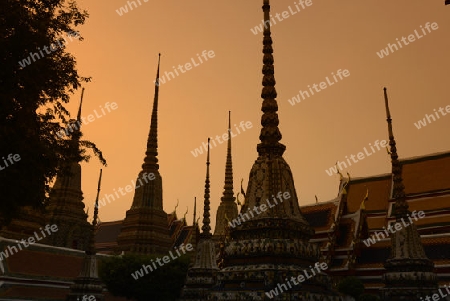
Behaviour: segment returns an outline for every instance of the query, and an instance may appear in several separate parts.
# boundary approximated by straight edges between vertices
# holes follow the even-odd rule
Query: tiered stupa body
[[[16,218],[14,218],[6,225],[1,225],[0,236],[5,238],[19,240],[24,239],[28,239],[28,237],[33,236],[35,232],[39,233],[39,228],[45,226],[46,219],[45,218],[45,213],[40,209],[36,209],[31,206],[21,206]],[[45,243],[42,240],[41,243]]]
[[[263,8],[265,24],[263,46],[263,87],[261,95],[263,99],[260,142],[257,147],[258,156],[251,170],[245,200],[240,212],[241,225],[230,229],[230,239],[225,248],[223,255],[223,267],[217,275],[217,284],[212,293],[212,300],[269,300],[270,291],[277,289],[278,296],[272,295],[273,300],[339,300],[337,294],[331,290],[328,276],[322,271],[309,279],[297,285],[293,282],[287,283],[300,275],[305,275],[305,271],[311,275],[311,268],[318,264],[320,255],[318,246],[308,242],[314,231],[301,214],[292,174],[289,166],[282,156],[286,148],[280,141],[282,137],[278,127],[278,120],[274,72],[272,42],[269,23],[270,15],[269,0],[264,0]]]
[[[74,156],[60,175],[57,176],[55,183],[50,193],[49,203],[47,209],[47,221],[50,225],[55,223],[58,227],[58,231],[47,237],[46,242],[54,246],[72,248],[81,250],[85,250],[89,242],[89,234],[91,226],[87,220],[88,216],[85,211],[85,205],[83,202],[83,194],[81,188],[81,170],[80,159],[78,156],[79,142],[81,135],[81,111],[84,91],[83,87],[77,118],[71,125],[73,130],[70,141]]]
[[[39,232],[39,228],[47,224],[56,224],[59,230],[41,241],[43,243],[59,247],[64,247],[84,250],[88,243],[90,225],[87,221],[88,215],[84,212],[83,194],[81,188],[81,169],[79,153],[79,142],[81,135],[81,111],[84,91],[83,87],[79,108],[78,111],[77,120],[71,120],[70,146],[72,155],[67,164],[61,170],[50,193],[49,203],[46,209],[46,213],[28,206],[21,207],[17,218],[13,219],[9,225],[0,231],[0,235],[7,238],[16,239],[26,238],[34,235],[34,232]]]
[[[210,293],[210,290],[215,283],[215,278],[216,274],[219,269],[216,263],[216,256],[215,245],[210,232],[210,200],[209,159],[209,138],[208,141],[207,168],[206,176],[204,200],[204,208],[202,232],[196,246],[196,252],[193,264],[188,271],[185,285],[182,292],[181,299],[183,301],[192,301],[207,300]]]
[[[217,241],[222,240],[225,235],[226,231],[227,224],[227,220],[232,220],[236,218],[238,214],[238,210],[234,195],[233,188],[233,171],[232,166],[231,143],[231,125],[230,114],[229,117],[228,135],[227,154],[225,172],[225,179],[224,190],[221,202],[218,208],[216,218],[216,224],[213,238]]]
[[[159,170],[159,166],[157,156],[157,114],[159,87],[159,69],[160,63],[158,59],[158,67],[155,85],[155,94],[151,119],[151,125],[147,145],[146,156],[136,182],[141,184],[136,186],[132,205],[126,214],[118,239],[118,252],[148,254],[162,254],[167,252],[171,246],[172,242],[169,232],[167,216],[163,209],[162,190],[162,179]]]
[[[417,228],[415,224],[413,223],[405,226],[391,235],[391,253],[385,264],[386,271],[383,276],[385,286],[382,290],[383,301],[417,300],[421,297],[425,298],[432,295],[438,291],[437,277],[434,271],[434,264],[425,254]],[[395,201],[393,206],[392,215],[397,223],[403,224],[402,219],[407,222],[411,213],[406,199],[402,175],[402,169],[399,161],[394,137],[392,127],[392,122],[389,110],[386,88],[384,88],[384,93],[388,127],[390,149],[392,164],[393,186],[392,197]]]

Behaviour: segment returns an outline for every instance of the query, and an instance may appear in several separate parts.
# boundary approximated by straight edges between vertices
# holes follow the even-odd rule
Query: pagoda
[[[70,125],[72,131],[70,145],[73,156],[68,163],[61,169],[61,173],[57,177],[55,183],[50,193],[46,219],[49,224],[54,224],[58,225],[58,231],[47,237],[46,242],[51,245],[59,247],[64,247],[82,250],[85,250],[89,242],[89,233],[91,226],[87,220],[88,216],[84,210],[83,195],[81,188],[81,167],[80,163],[81,159],[78,155],[81,135],[81,113],[84,91],[83,87],[76,121],[73,119]]]
[[[182,291],[181,300],[184,301],[191,301],[208,300],[209,291],[215,283],[215,275],[219,269],[216,262],[216,257],[215,244],[212,238],[210,223],[210,192],[209,167],[210,163],[209,159],[210,145],[210,138],[208,141],[207,166],[205,185],[203,222],[202,231],[196,246],[196,252],[193,260],[193,264],[188,271],[185,285]]]
[[[211,293],[212,300],[340,300],[338,294],[331,290],[331,282],[325,273],[326,263],[320,261],[320,251],[318,245],[308,242],[315,231],[301,214],[291,169],[282,156],[287,147],[279,142],[282,136],[278,127],[279,121],[278,116],[277,93],[275,88],[274,63],[270,25],[270,7],[269,0],[264,0],[263,7],[265,25],[263,43],[263,47],[262,112],[260,142],[257,146],[258,156],[251,169],[244,203],[238,216],[239,222],[230,227],[230,236],[221,255],[223,267],[217,274],[217,282]],[[312,269],[317,266],[324,267],[313,272]],[[309,277],[305,278],[306,273]]]
[[[384,265],[386,271],[383,275],[383,280],[386,286],[381,289],[382,297],[384,301],[417,300],[422,297],[432,296],[438,289],[437,275],[434,272],[434,263],[426,256],[416,225],[412,222],[406,226],[402,226],[398,231],[396,224],[396,231],[391,236],[391,250],[390,255]],[[392,121],[389,108],[386,88],[384,88],[384,94],[389,136],[390,153],[392,165],[392,172],[393,182],[392,197],[395,201],[392,210],[392,217],[394,217],[396,222],[404,225],[404,221],[408,221],[411,214],[406,198],[402,175],[402,168],[399,161],[392,126]]]
[[[126,217],[122,225],[117,241],[117,248],[118,252],[142,254],[162,254],[168,252],[172,245],[172,241],[170,236],[166,212],[163,210],[162,187],[162,180],[159,170],[157,144],[157,114],[159,90],[160,55],[159,55],[156,79],[155,84],[155,90],[149,137],[148,135],[146,155],[136,182],[141,184],[136,187],[131,209],[126,212]]]

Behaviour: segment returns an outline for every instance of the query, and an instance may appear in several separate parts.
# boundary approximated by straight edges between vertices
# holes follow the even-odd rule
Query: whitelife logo
[[[311,85],[308,85],[309,93],[310,91],[311,95],[306,91],[299,90],[299,94],[290,99],[288,99],[288,101],[293,107],[296,103],[300,103],[301,101],[314,95],[314,90],[316,93],[320,92],[328,87],[333,85],[339,81],[337,78],[338,76],[341,81],[346,77],[350,76],[350,71],[346,69],[342,70],[340,69],[336,71],[336,75],[332,71],[332,76],[334,80],[335,81],[330,81],[330,80],[327,75],[326,78],[326,83],[325,81],[321,82],[318,84],[314,83],[311,88]]]
[[[176,78],[175,77],[180,75],[177,70],[178,69],[181,73],[185,73],[190,70],[192,69],[192,65],[195,67],[199,66],[204,63],[201,57],[203,57],[206,63],[207,60],[208,62],[208,57],[210,58],[214,58],[215,54],[213,50],[208,51],[204,50],[201,56],[197,53],[197,57],[200,63],[196,64],[196,62],[193,57],[191,60],[192,64],[189,62],[188,62],[183,65],[179,64],[178,67],[173,66],[173,69],[176,75],[177,76],[175,76],[173,72],[167,72],[166,70],[163,76],[158,78],[158,81],[154,81],[155,85],[159,86],[167,81],[171,80],[170,75],[174,79]],[[184,65],[185,71],[183,68]]]
[[[39,228],[41,231],[42,237],[40,237],[38,233],[34,232],[34,236],[29,237],[27,240],[21,239],[20,241],[16,240],[17,246],[21,251],[23,246],[26,248],[35,243],[48,236],[45,233],[46,231],[49,236],[53,233],[57,232],[58,228],[56,224],[51,225],[47,224],[44,228],[44,231],[41,226],[41,228]],[[16,247],[16,246],[6,246],[8,247],[4,251],[0,251],[0,261],[2,261],[10,256],[11,256],[19,252],[19,251]],[[4,274],[4,270],[3,263],[0,267],[2,271]]]
[[[387,47],[379,52],[375,52],[380,58],[381,59],[393,52],[399,50],[398,45],[401,49],[403,47],[401,42],[400,42],[398,38],[396,38],[396,39],[398,46],[395,43],[393,44],[388,43]],[[416,40],[416,38],[419,39],[427,35],[427,33],[422,26],[421,24],[420,26],[421,30],[424,35],[420,35],[417,31],[418,30],[414,30],[414,34],[410,34],[406,39],[406,37],[402,36],[401,40],[405,46],[408,45]],[[435,22],[432,23],[428,22],[425,25],[426,30],[427,28],[428,33],[431,33],[431,29],[436,30],[439,28],[437,23]],[[409,43],[405,40],[408,39]]]
[[[375,153],[375,149],[370,142],[369,145],[372,151],[372,153],[368,152],[365,146],[363,149],[365,153],[361,152],[357,153],[357,155],[351,154],[350,157],[354,163],[360,162],[355,158],[356,156],[359,160],[363,160],[365,157],[365,155],[370,156],[374,153]],[[332,167],[324,171],[330,176],[331,176],[338,173],[338,167],[342,170],[345,168],[347,168],[347,164],[344,162],[337,161],[337,163]],[[379,139],[374,142],[374,146],[379,150],[381,149],[380,146],[383,148],[387,145],[387,141],[382,139],[380,143]],[[345,156],[345,157],[350,167],[352,164],[348,156]],[[343,165],[344,167],[340,166]]]
[[[136,1],[127,1],[127,3],[125,6],[121,7],[118,9],[116,9],[117,14],[120,16],[121,16],[124,14],[128,13],[128,6],[130,7],[130,11],[132,11],[135,8],[138,8]],[[139,4],[139,6],[142,6],[141,0],[137,0],[137,1]],[[142,0],[143,3],[149,2],[149,0]],[[134,6],[135,7],[133,9],[132,3]]]
[[[186,254],[186,251],[193,251],[193,246],[189,242],[185,247],[183,243],[177,248],[175,248],[175,252],[176,252],[178,256],[174,256],[171,250],[169,253],[170,257],[166,255],[162,259],[163,263],[161,263],[161,258],[157,257],[156,261],[159,265],[161,267],[170,262],[172,257],[172,260],[174,260],[181,256],[181,255],[179,251],[180,249],[182,253],[183,251],[183,255]],[[132,277],[136,280],[144,276],[144,272],[145,270],[145,275],[149,273],[149,269],[151,273],[152,272],[157,269],[156,263],[151,258],[151,262],[152,266],[143,264],[141,269],[136,271],[136,272],[131,274]]]
[[[21,160],[20,156],[19,154],[15,154],[13,155],[12,153],[7,156],[7,158],[6,160],[3,156],[2,158],[4,165],[3,167],[1,164],[0,162],[0,171],[5,169],[11,165]],[[7,161],[7,159],[9,161],[9,165]]]
[[[239,225],[243,222],[250,220],[250,219],[255,217],[255,216],[252,211],[253,211],[258,215],[262,214],[264,212],[268,209],[267,207],[268,204],[269,208],[272,208],[279,204],[278,203],[277,199],[272,194],[273,202],[274,200],[274,205],[267,199],[266,200],[267,205],[265,204],[261,204],[259,207],[255,206],[251,210],[250,207],[246,213],[240,213],[238,217],[229,222],[229,225],[233,228],[234,228]],[[289,192],[287,191],[283,193],[281,192],[282,191],[278,192],[277,197],[280,201],[280,203],[283,203],[283,201],[288,199],[292,197],[291,196]],[[248,215],[250,213],[251,217]],[[258,211],[258,209],[260,210],[262,211]]]
[[[149,180],[151,181],[155,179],[155,175],[154,173],[150,173],[144,172],[141,177],[137,178],[139,183],[137,186],[135,181],[131,179],[131,186],[130,184],[125,186],[125,188],[121,187],[117,188],[121,195],[119,195],[116,189],[113,189],[117,199],[121,197],[120,196],[124,196],[128,193],[133,191],[138,188],[144,185],[141,180],[144,180],[147,184]],[[99,203],[98,208],[102,207],[106,205],[107,200],[108,204],[116,200],[116,199],[113,194],[104,194],[103,198],[99,200]],[[94,205],[95,207],[95,203],[94,201]]]
[[[24,68],[31,64],[33,59],[33,63],[42,58],[46,56],[45,55],[41,49],[42,48],[38,47],[38,52],[33,53],[33,52],[30,53],[28,57],[18,62],[21,67]],[[43,47],[43,51],[44,50],[46,54],[50,54],[60,48],[63,48],[68,41],[63,37],[65,36],[61,36],[57,41],[56,43],[57,43],[59,47],[52,43],[50,47],[46,46]],[[67,37],[71,40],[69,41],[73,41],[72,38],[76,38],[76,39],[80,38],[79,33],[77,32],[68,32]],[[65,41],[61,41],[61,37],[63,40]]]
[[[280,22],[302,11],[307,7],[311,6],[312,4],[312,0],[308,0],[304,1],[303,0],[299,0],[297,5],[297,2],[294,2],[294,3],[296,10],[293,10],[290,5],[288,7],[289,11],[283,11],[281,14],[281,19],[280,17],[280,13],[276,13],[275,16],[279,22]],[[273,18],[271,14],[271,20],[267,20],[267,21],[262,20],[262,24],[258,26],[256,26],[252,29],[250,29],[253,34],[256,35],[263,32],[263,28],[268,28],[269,24],[272,28],[273,25],[277,24],[274,17]],[[300,10],[299,4],[302,8]]]
[[[383,227],[384,231],[382,232],[377,232],[369,238],[368,238],[362,242],[368,247],[375,244],[379,241],[386,238],[405,227],[405,228],[412,224],[413,222],[411,218],[412,217],[416,221],[420,218],[426,217],[424,211],[418,211],[420,212],[413,211],[410,217],[409,213],[407,216],[410,223],[406,223],[403,218],[401,218],[401,222],[396,222],[392,228],[392,223],[390,224],[389,225],[387,229]]]
[[[79,130],[81,126],[82,125],[86,125],[106,115],[106,114],[111,112],[111,110],[115,110],[119,107],[118,106],[116,102],[108,102],[103,105],[106,107],[104,109],[102,105],[100,105],[101,114],[98,113],[96,109],[94,111],[95,115],[94,117],[94,114],[90,114],[86,117],[81,117],[81,121],[76,121],[68,125],[64,130],[60,130],[60,131],[56,133],[59,138],[62,138],[69,135],[69,132],[73,132],[75,130]],[[106,109],[107,112],[105,112],[105,109]]]
[[[217,146],[215,140],[217,140],[219,144],[221,144],[228,140],[228,131],[225,133],[221,135],[223,136],[216,135],[216,137],[210,140],[210,148],[212,148],[214,142],[214,147]],[[199,154],[203,154],[203,149],[204,149],[206,153],[208,145],[208,143],[207,142],[203,142],[201,146],[193,151],[191,151],[192,155],[196,158]],[[243,132],[247,129],[248,129],[252,128],[253,124],[249,121],[245,122],[245,126],[243,121],[241,121],[239,125],[242,128]],[[230,132],[230,136],[233,137],[237,136],[231,129]],[[234,124],[237,134],[240,134],[240,131],[238,127]],[[222,136],[223,141],[219,140]]]
[[[423,127],[427,126],[427,120],[429,125],[432,121],[436,121],[436,118],[432,115],[425,114],[425,118],[424,118],[416,123],[414,123],[417,129],[421,129]],[[446,105],[445,109],[447,113],[444,112],[444,108],[440,107],[438,111],[443,115],[441,116],[446,116],[448,112],[449,114],[450,112],[450,105]],[[433,109],[437,119],[440,119],[440,117],[438,113],[437,114],[436,109]]]
[[[438,292],[439,294],[436,293],[431,296],[426,296],[424,300],[423,297],[420,297],[420,301],[438,301],[443,298],[445,298],[450,295],[450,291],[448,286],[446,285],[444,285],[445,289],[447,292],[447,294],[443,293],[442,289],[444,288],[439,288]],[[443,301],[447,300],[449,299],[446,299]]]
[[[273,289],[268,292],[264,293],[271,299],[288,290],[288,285],[290,289],[292,289],[291,280],[293,285],[298,285],[306,280],[311,278],[324,271],[329,268],[325,262],[320,263],[316,262],[314,266],[315,267],[309,266],[310,270],[303,270],[303,274],[298,275],[297,280],[293,275],[289,281],[286,277],[286,282],[282,284],[280,283]]]

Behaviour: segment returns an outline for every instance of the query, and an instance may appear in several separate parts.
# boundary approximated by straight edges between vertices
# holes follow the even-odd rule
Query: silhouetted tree
[[[186,254],[161,266],[156,263],[157,256],[147,255],[131,255],[118,256],[102,259],[99,270],[99,275],[101,279],[106,285],[109,292],[116,296],[120,296],[139,301],[157,300],[160,301],[173,301],[179,298],[185,279],[190,261],[190,257]],[[152,266],[152,258],[157,268],[152,271],[147,267],[147,274],[143,269],[143,265]],[[136,274],[138,270],[141,275]]]
[[[16,215],[20,206],[30,205],[36,208],[44,208],[49,189],[49,185],[64,164],[75,157],[81,161],[90,159],[84,152],[85,147],[91,148],[104,165],[106,163],[101,153],[94,144],[88,141],[81,142],[83,149],[70,147],[70,137],[59,137],[56,133],[67,126],[69,115],[64,106],[69,100],[70,95],[89,79],[78,75],[75,58],[66,52],[65,44],[75,39],[83,40],[75,28],[85,22],[88,13],[79,9],[75,1],[57,0],[0,0],[0,187],[0,211],[3,219],[7,222]]]

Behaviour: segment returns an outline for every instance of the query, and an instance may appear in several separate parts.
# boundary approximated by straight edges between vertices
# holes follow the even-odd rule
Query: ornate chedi
[[[383,300],[387,301],[414,300],[431,295],[438,290],[437,279],[434,269],[434,264],[425,254],[417,228],[415,224],[413,223],[401,228],[391,235],[391,250],[390,257],[386,260],[385,265],[386,272],[382,275],[385,286],[381,291]],[[384,94],[387,118],[392,168],[393,184],[392,197],[395,201],[392,210],[392,216],[395,218],[396,222],[401,224],[402,219],[407,221],[411,213],[406,199],[402,175],[402,168],[399,161],[394,137],[392,127],[392,121],[389,109],[386,88],[384,88]]]
[[[84,87],[82,90],[81,99],[78,111],[77,120],[71,120],[70,127],[66,130],[70,130],[70,147],[72,151],[73,157],[68,160],[68,164],[61,168],[61,173],[57,176],[56,181],[50,193],[50,198],[46,210],[37,209],[30,206],[24,206],[19,209],[18,217],[13,219],[6,227],[4,224],[0,231],[0,235],[6,238],[15,239],[24,239],[34,235],[34,232],[38,232],[40,227],[45,226],[45,223],[56,224],[59,230],[40,242],[60,247],[65,247],[83,250],[86,246],[89,238],[88,234],[89,224],[87,221],[87,215],[84,211],[85,206],[82,201],[83,197],[81,189],[81,166],[79,163],[82,159],[78,156],[79,142],[81,135],[81,111],[84,91]]]
[[[196,247],[196,252],[193,264],[188,271],[185,285],[180,300],[189,301],[207,300],[209,295],[209,291],[215,282],[215,275],[219,269],[216,264],[215,247],[212,238],[210,223],[210,198],[209,161],[209,143],[210,139],[208,139],[207,167],[205,184],[204,205],[203,222],[202,231]]]
[[[128,252],[144,254],[162,254],[167,252],[172,245],[172,241],[169,232],[167,216],[163,209],[162,190],[162,179],[159,170],[157,146],[157,113],[159,89],[159,75],[160,61],[158,58],[158,65],[155,86],[155,92],[150,130],[147,143],[146,156],[137,180],[140,185],[136,186],[134,198],[131,208],[127,211],[125,220],[123,222],[121,230],[117,240],[119,252]]]
[[[331,282],[323,271],[326,267],[326,263],[319,263],[320,253],[318,246],[309,242],[314,231],[301,214],[292,174],[289,166],[282,156],[286,148],[280,141],[282,136],[278,128],[278,120],[274,72],[272,42],[270,28],[270,9],[269,0],[264,0],[263,8],[265,25],[263,44],[263,87],[261,95],[263,100],[260,139],[261,143],[257,145],[258,156],[250,172],[245,201],[238,216],[241,224],[230,228],[230,239],[227,243],[223,253],[223,268],[217,273],[217,284],[211,292],[213,300],[339,300],[338,295],[331,290]],[[322,269],[313,271],[311,269],[321,264]]]
[[[227,219],[231,220],[237,217],[238,213],[238,209],[235,200],[233,189],[233,171],[232,167],[231,144],[231,124],[230,111],[229,113],[228,140],[227,150],[227,154],[225,172],[225,179],[224,190],[221,202],[218,208],[216,218],[216,224],[214,232],[214,239],[220,241],[225,234],[227,223]]]
[[[105,300],[103,293],[103,285],[98,276],[98,270],[95,246],[94,237],[97,224],[98,210],[98,201],[99,197],[102,173],[101,169],[98,183],[98,187],[94,211],[93,221],[88,233],[89,235],[89,243],[85,251],[85,256],[80,274],[74,281],[74,285],[71,285],[70,292],[66,297],[66,301],[94,300],[99,301]]]
[[[57,177],[54,185],[50,193],[49,203],[47,207],[47,223],[58,225],[58,231],[54,233],[46,238],[46,243],[59,247],[64,247],[85,250],[89,242],[89,235],[90,225],[87,220],[88,216],[84,211],[85,205],[82,201],[83,195],[81,188],[81,167],[78,155],[79,142],[81,135],[81,111],[84,91],[83,87],[77,118],[77,120],[72,122],[71,127],[71,148],[73,149],[74,157]]]

